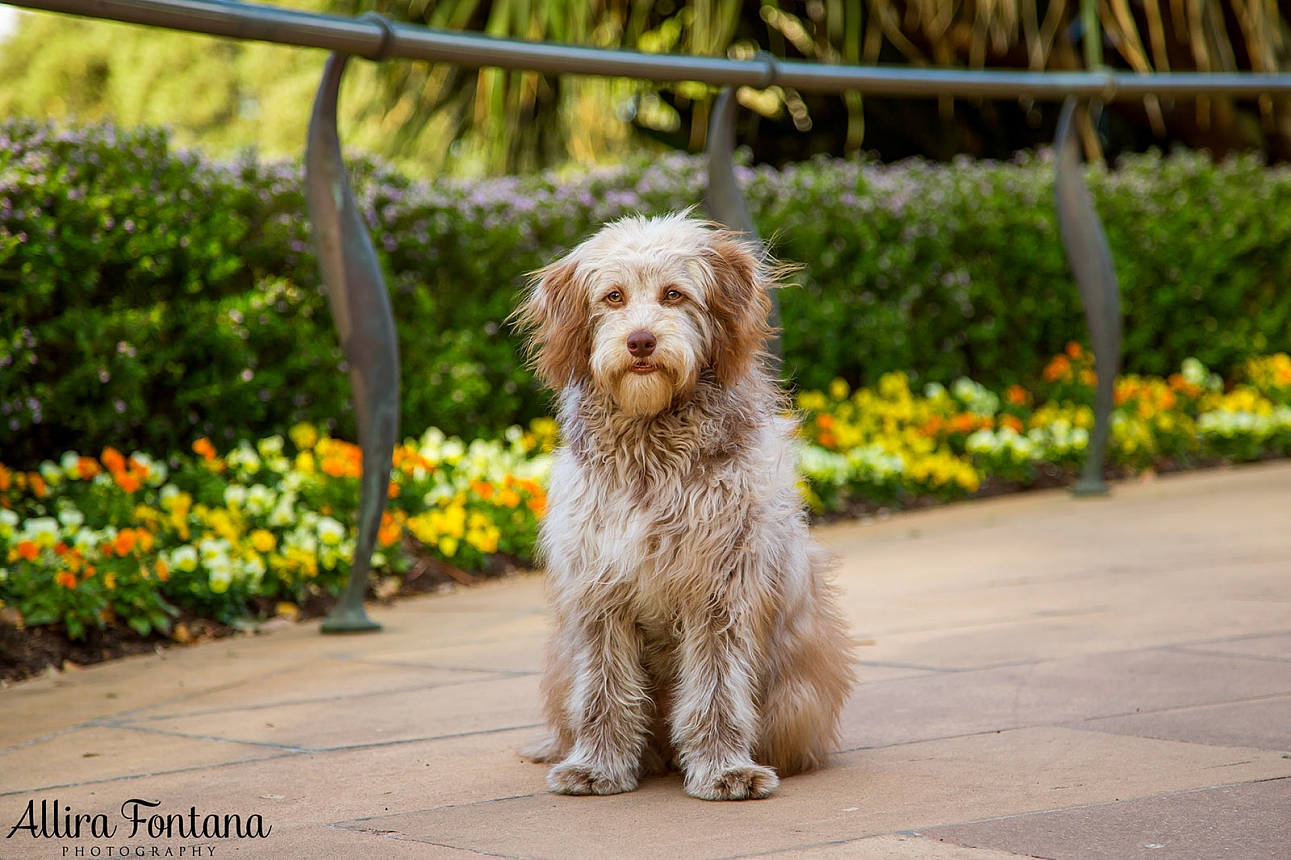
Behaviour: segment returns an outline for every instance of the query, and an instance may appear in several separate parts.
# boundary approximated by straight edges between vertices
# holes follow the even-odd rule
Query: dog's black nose
[[[643,358],[650,356],[654,352],[656,345],[656,339],[652,333],[642,330],[638,330],[631,333],[627,339],[627,346],[629,351],[634,357]]]

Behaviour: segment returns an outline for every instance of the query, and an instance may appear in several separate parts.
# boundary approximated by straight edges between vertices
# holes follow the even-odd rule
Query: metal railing
[[[399,362],[393,317],[377,257],[349,189],[336,128],[337,95],[346,62],[352,54],[374,60],[398,58],[459,65],[668,81],[691,81],[725,87],[714,110],[708,137],[710,215],[730,228],[757,235],[734,175],[734,86],[780,86],[819,92],[859,91],[867,94],[914,97],[977,97],[999,99],[1065,100],[1055,144],[1055,194],[1059,225],[1085,310],[1098,377],[1095,399],[1095,423],[1081,479],[1073,490],[1080,496],[1106,493],[1102,472],[1113,403],[1113,385],[1121,354],[1120,295],[1108,244],[1082,175],[1073,119],[1078,101],[1218,95],[1250,98],[1291,91],[1291,74],[1213,73],[1134,74],[1106,70],[1060,73],[849,66],[782,60],[764,52],[749,60],[655,54],[530,42],[397,24],[375,14],[351,18],[220,0],[8,0],[24,7],[212,35],[331,50],[312,114],[306,158],[306,195],[319,261],[335,323],[349,364],[363,458],[357,543],[350,579],[335,610],[322,625],[325,632],[355,632],[381,629],[365,616],[363,602],[398,429]]]

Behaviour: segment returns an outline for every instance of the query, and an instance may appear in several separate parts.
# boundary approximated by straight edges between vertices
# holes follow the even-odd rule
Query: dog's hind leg
[[[782,777],[810,771],[824,764],[837,740],[838,717],[854,683],[853,649],[846,622],[836,608],[828,587],[819,573],[814,570],[804,599],[785,613],[762,671],[759,736],[754,755],[756,761],[774,767]]]

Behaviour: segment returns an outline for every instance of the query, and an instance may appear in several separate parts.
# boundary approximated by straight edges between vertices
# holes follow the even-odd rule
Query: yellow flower
[[[459,541],[456,537],[445,535],[439,539],[438,547],[441,553],[446,557],[452,558],[457,552],[459,545]]]
[[[304,474],[313,474],[315,471],[315,460],[311,452],[305,451],[301,451],[297,456],[295,460],[295,470]]]
[[[847,399],[850,393],[850,387],[846,381],[841,378],[836,378],[830,382],[828,390],[831,398],[840,401]]]
[[[251,544],[257,552],[264,554],[270,552],[275,548],[277,543],[276,538],[273,533],[263,529],[256,529],[251,533],[250,538]]]
[[[319,433],[313,425],[306,422],[301,422],[290,428],[288,434],[294,444],[302,451],[311,449],[318,443]]]

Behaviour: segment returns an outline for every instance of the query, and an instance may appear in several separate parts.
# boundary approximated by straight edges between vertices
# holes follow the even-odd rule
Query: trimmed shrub
[[[163,131],[6,121],[0,132],[0,453],[16,465],[109,444],[146,450],[183,450],[195,437],[256,438],[302,420],[318,422],[342,438],[353,438],[347,379],[309,246],[299,165],[245,159],[221,166],[172,149]],[[1048,357],[1085,332],[1077,292],[1069,276],[1053,213],[1051,161],[1042,154],[1007,163],[897,164],[818,160],[778,170],[741,169],[750,209],[777,257],[801,266],[795,286],[781,291],[786,371],[799,388],[821,388],[840,375],[852,385],[873,384],[886,372],[909,369],[922,381],[946,382],[965,375],[995,387],[1035,381]],[[400,339],[405,427],[436,426],[470,439],[534,417],[547,409],[505,320],[528,274],[617,216],[684,209],[701,201],[706,179],[701,160],[679,155],[583,172],[421,183],[360,157],[351,161],[355,191],[387,274]],[[1127,372],[1164,374],[1192,355],[1212,367],[1235,368],[1252,355],[1291,350],[1291,174],[1247,156],[1216,165],[1203,154],[1129,157],[1114,171],[1090,170],[1089,180],[1115,256],[1123,292]]]

